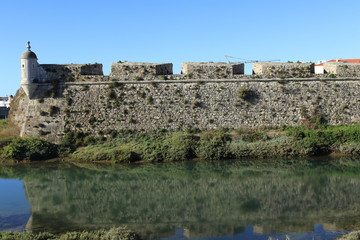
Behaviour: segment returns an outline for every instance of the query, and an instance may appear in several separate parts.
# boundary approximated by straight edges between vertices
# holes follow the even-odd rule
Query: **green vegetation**
[[[239,98],[239,99],[243,100],[247,100],[248,99],[250,95],[250,91],[246,88],[244,87],[240,87],[238,90],[237,94]]]
[[[33,161],[40,160],[44,160],[57,157],[58,155],[57,150],[57,146],[44,140],[37,138],[18,138],[11,141],[8,145],[4,146],[1,152],[1,157],[8,159],[12,159],[20,161],[23,160],[28,160]]]
[[[107,97],[111,100],[116,99],[117,96],[115,91],[112,89],[108,92]]]
[[[76,160],[90,162],[106,161],[116,163],[126,163],[138,161],[153,162],[176,161],[182,161],[194,159],[213,160],[251,158],[273,158],[280,157],[285,158],[327,155],[331,154],[360,155],[360,124],[345,126],[333,126],[327,125],[316,118],[311,125],[293,127],[286,127],[274,129],[223,129],[204,131],[172,131],[160,130],[156,132],[149,132],[145,133],[129,131],[118,131],[114,130],[100,131],[97,137],[81,132],[67,131],[61,144],[55,145],[37,138],[16,138],[18,133],[12,123],[7,120],[0,121],[0,156],[4,159],[13,159],[17,161],[27,160],[32,161],[43,160],[60,156],[69,156]],[[89,121],[95,124],[97,119],[91,117]],[[44,137],[49,133],[39,129]]]
[[[0,239],[5,240],[11,240],[15,239],[22,240],[86,240],[114,240],[112,239],[121,240],[135,240],[140,239],[137,234],[123,227],[119,227],[117,228],[112,228],[109,230],[100,230],[88,232],[87,231],[79,232],[70,232],[59,235],[52,234],[47,232],[35,234],[27,232],[22,233],[14,232],[0,232]]]
[[[339,153],[351,155],[360,155],[360,125],[354,125],[350,126],[328,126],[321,129],[308,129],[304,127],[288,127],[281,129],[268,129],[253,131],[244,129],[232,130],[223,129],[201,132],[188,131],[190,132],[158,132],[144,134],[128,133],[119,134],[116,138],[108,142],[94,146],[89,146],[78,149],[71,157],[84,161],[92,161],[109,160],[115,162],[131,162],[140,160],[148,162],[177,161],[182,161],[197,158],[205,160],[211,160],[251,158],[270,158],[280,157],[285,158],[327,155],[333,153]],[[124,159],[120,158],[117,152],[127,151],[124,154]]]
[[[356,232],[352,232],[344,235],[337,238],[337,240],[359,240],[360,238],[360,231],[354,231]]]

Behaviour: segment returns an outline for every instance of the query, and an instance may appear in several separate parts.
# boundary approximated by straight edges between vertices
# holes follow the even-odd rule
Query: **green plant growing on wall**
[[[115,88],[122,87],[122,84],[118,82],[114,79],[113,79],[109,87],[111,88]]]
[[[244,87],[240,87],[237,92],[237,95],[239,99],[246,101],[248,101],[251,95],[251,91],[248,89]]]
[[[326,117],[324,114],[320,113],[317,106],[316,105],[313,109],[309,110],[304,107],[300,109],[300,114],[302,117],[302,124],[306,127],[310,129],[315,129],[322,128],[327,125],[326,124],[327,122]]]
[[[146,97],[146,93],[141,91],[138,91],[136,92],[137,96],[138,96],[142,98],[145,98]]]
[[[202,102],[201,102],[197,100],[196,100],[192,103],[192,107],[193,109],[197,108],[201,108],[202,106]]]
[[[75,80],[73,76],[68,76],[64,79],[68,82],[74,82]]]
[[[115,91],[112,89],[111,89],[108,93],[107,95],[108,99],[113,100],[114,98],[115,100],[117,96]]]
[[[68,106],[71,106],[73,102],[73,99],[69,97],[67,99],[66,97],[66,102]]]
[[[154,100],[152,96],[148,96],[146,99],[147,103],[149,104],[153,104],[154,102]]]

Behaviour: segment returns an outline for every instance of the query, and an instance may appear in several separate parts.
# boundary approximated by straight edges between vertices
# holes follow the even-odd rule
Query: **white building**
[[[12,99],[12,97],[0,97],[0,107],[4,107],[8,108],[10,107],[10,103]]]

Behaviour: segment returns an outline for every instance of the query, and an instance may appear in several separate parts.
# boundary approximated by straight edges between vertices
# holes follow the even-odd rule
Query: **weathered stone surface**
[[[334,62],[326,62],[328,63],[324,63],[324,69],[325,73],[334,74],[339,77],[359,77],[360,75],[360,63],[354,63]]]
[[[185,75],[190,76],[190,78],[194,78],[215,79],[220,79],[231,78],[233,75],[244,74],[244,64],[242,63],[235,64],[225,63],[200,62],[185,62],[187,63],[182,63],[182,73]]]
[[[260,62],[256,63],[253,63],[253,74],[261,75],[272,78],[273,77],[282,77],[286,78],[299,77],[311,77],[314,72],[315,72],[314,67],[314,63],[285,63],[265,62]]]
[[[41,64],[42,69],[45,70],[46,77],[46,80],[50,81],[52,80],[59,79],[67,81],[76,81],[80,76],[87,75],[98,75],[103,76],[102,64]]]
[[[360,79],[356,80],[327,79],[323,80],[312,79],[284,81],[256,79],[258,80],[212,80],[140,81],[127,81],[103,83],[87,82],[64,83],[59,87],[60,97],[37,99],[28,99],[22,91],[18,92],[12,103],[10,117],[18,122],[23,136],[40,136],[54,142],[59,142],[66,129],[83,132],[95,135],[103,135],[108,130],[116,130],[129,129],[141,131],[148,131],[162,129],[182,129],[189,128],[210,129],[224,127],[231,128],[269,126],[270,127],[301,124],[309,116],[323,115],[330,124],[348,124],[360,122]],[[242,97],[245,90],[248,97]]]
[[[117,62],[111,64],[111,71],[110,78],[121,80],[137,80],[152,79],[156,76],[161,75],[169,75],[173,74],[173,67],[172,63],[152,63],[132,62]]]

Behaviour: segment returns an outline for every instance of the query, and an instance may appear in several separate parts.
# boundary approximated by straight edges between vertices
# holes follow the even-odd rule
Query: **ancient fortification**
[[[102,64],[38,64],[36,54],[29,49],[21,55],[21,87],[12,101],[10,116],[21,128],[21,136],[39,136],[53,142],[59,142],[67,131],[78,131],[97,136],[105,136],[112,131],[128,130],[147,131],[163,129],[184,129],[188,128],[211,129],[223,127],[231,128],[267,126],[273,127],[287,125],[297,125],[321,118],[331,124],[348,124],[360,122],[360,64],[328,63],[324,66],[326,73],[322,75],[314,75],[314,63],[253,63],[253,75],[244,75],[244,63],[182,63],[182,74],[173,74],[171,63],[154,63],[116,62],[111,65],[111,72],[109,76],[103,75]]]

